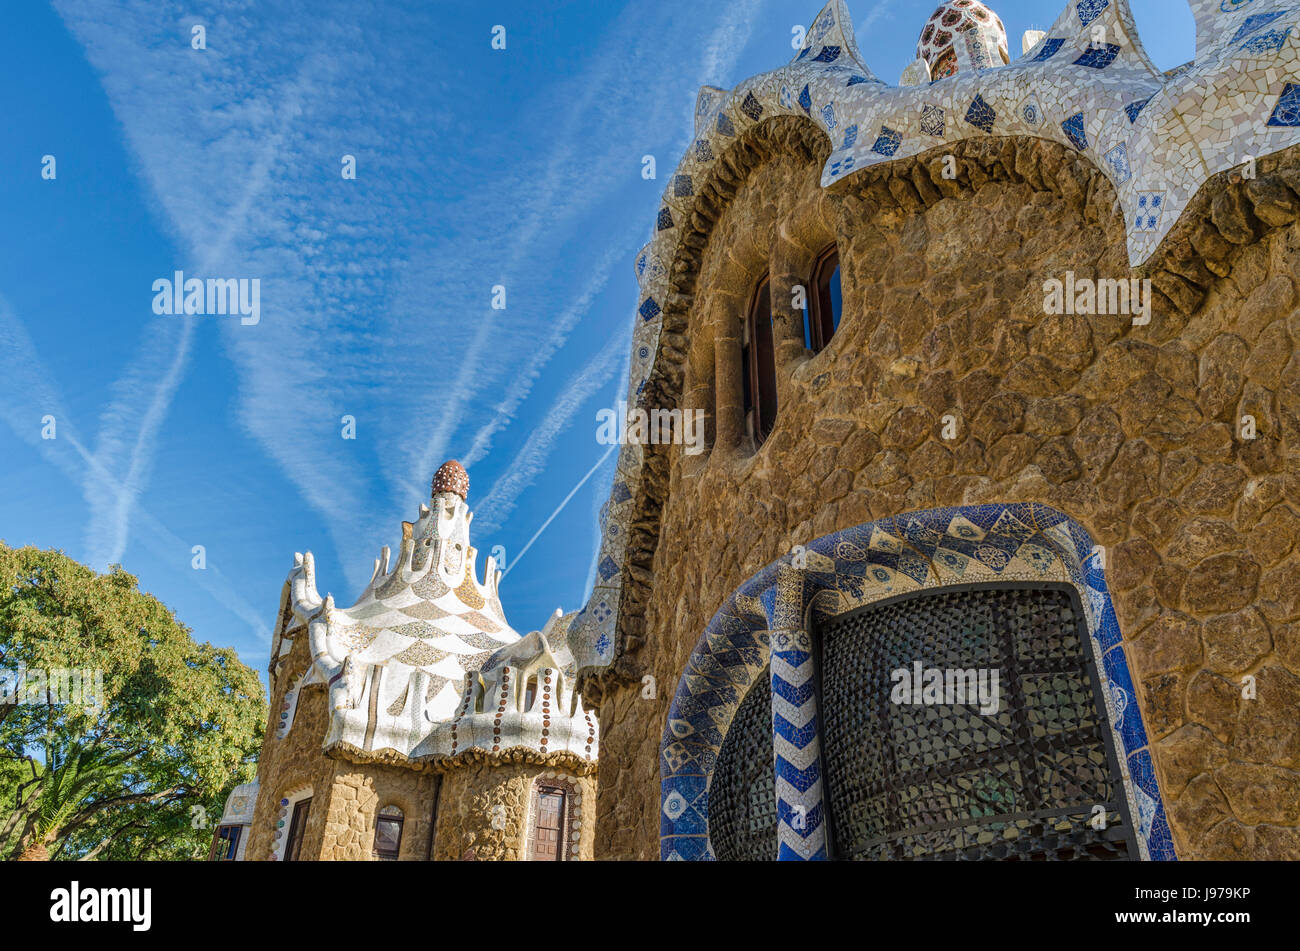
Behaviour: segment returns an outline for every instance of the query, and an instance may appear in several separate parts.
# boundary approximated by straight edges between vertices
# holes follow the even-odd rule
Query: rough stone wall
[[[399,855],[399,861],[423,861],[429,859],[431,823],[438,777],[430,772],[417,772],[403,767],[372,764],[358,765],[336,760],[336,774],[328,796],[326,820],[319,858],[323,860],[372,860],[376,818],[379,809],[392,805],[403,810],[404,820]]]
[[[527,860],[526,840],[532,789],[537,779],[548,772],[548,767],[528,764],[500,764],[477,762],[451,769],[444,775],[437,820],[434,860]],[[595,775],[575,776],[560,772],[561,776],[578,789],[581,795],[581,832],[576,859],[590,860],[593,856],[592,805],[595,801],[596,789]],[[502,816],[497,828],[493,827],[494,816]]]
[[[1155,283],[1151,324],[1133,327],[1126,316],[1045,315],[1043,285],[1049,278],[1128,278],[1123,228],[1109,183],[1083,160],[1056,145],[1029,139],[993,139],[957,148],[958,180],[945,180],[936,154],[865,173],[824,194],[817,185],[822,158],[785,133],[740,142],[704,193],[672,275],[674,294],[665,310],[665,336],[648,404],[716,410],[714,445],[704,457],[648,446],[639,549],[629,559],[622,654],[613,674],[583,685],[602,718],[597,858],[656,858],[659,821],[659,745],[667,710],[689,652],[725,597],[758,568],[823,534],[907,510],[985,502],[1041,501],[1076,518],[1108,552],[1108,577],[1179,854],[1182,858],[1300,858],[1300,552],[1294,550],[1300,501],[1300,325],[1295,282],[1300,263],[1298,156],[1265,160],[1257,182],[1211,181],[1153,261],[1134,275]],[[739,427],[739,328],[755,280],[772,273],[781,401],[775,431],[755,453]],[[828,233],[836,237],[841,257],[844,317],[831,346],[814,357],[801,348],[801,323],[778,312]],[[1238,421],[1247,413],[1257,419],[1258,439],[1240,439]],[[940,438],[942,415],[958,418],[956,439]],[[645,700],[641,677],[656,677],[656,696]],[[1254,676],[1256,696],[1242,699],[1244,676]]]
[[[307,785],[313,787],[313,799],[300,854],[305,858],[319,856],[324,838],[327,798],[333,784],[336,764],[321,752],[328,725],[327,694],[322,686],[307,687],[299,696],[293,727],[284,739],[276,739],[279,711],[286,692],[308,668],[310,662],[305,634],[298,637],[278,674],[272,679],[268,721],[263,748],[259,760],[259,791],[245,859],[252,861],[268,860],[272,855],[280,800]],[[287,822],[283,834],[288,834]]]

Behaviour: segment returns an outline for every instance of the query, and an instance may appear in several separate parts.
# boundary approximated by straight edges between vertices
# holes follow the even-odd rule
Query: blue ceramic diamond
[[[1109,5],[1110,0],[1080,0],[1076,8],[1077,15],[1082,25],[1086,26],[1098,17]]]
[[[1284,15],[1288,11],[1277,11],[1269,13],[1260,13],[1245,18],[1237,31],[1229,42],[1234,43],[1238,40],[1258,30]]]
[[[1103,44],[1091,46],[1078,58],[1074,61],[1074,65],[1080,65],[1097,69],[1103,69],[1112,63],[1118,54],[1120,47],[1116,44]]]
[[[976,94],[969,107],[965,117],[967,122],[987,133],[991,133],[996,116],[996,112],[985,102],[980,94]]]
[[[894,156],[901,143],[902,137],[900,133],[882,125],[879,135],[870,150],[886,156]]]
[[[1131,123],[1135,122],[1137,117],[1142,110],[1152,97],[1147,98],[1127,104],[1124,109]]]
[[[1078,150],[1082,151],[1088,149],[1088,143],[1084,127],[1083,113],[1078,113],[1065,120],[1062,124],[1062,129],[1069,140]]]
[[[1057,53],[1065,41],[1063,38],[1050,38],[1045,41],[1043,46],[1039,53],[1033,57],[1032,62],[1042,62],[1048,60]]]
[[[1291,127],[1300,126],[1300,83],[1287,82],[1284,87],[1267,121],[1267,125],[1277,127]]]

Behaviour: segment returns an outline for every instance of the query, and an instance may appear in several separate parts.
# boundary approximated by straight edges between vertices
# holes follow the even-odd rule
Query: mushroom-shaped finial
[[[469,489],[469,477],[464,467],[457,460],[450,460],[443,463],[436,472],[432,482],[432,495],[449,492],[459,496],[462,500],[466,500]]]

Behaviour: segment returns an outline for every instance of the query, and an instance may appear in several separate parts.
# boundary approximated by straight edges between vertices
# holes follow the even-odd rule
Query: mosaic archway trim
[[[912,591],[1001,581],[1068,582],[1080,593],[1124,787],[1143,859],[1172,860],[1176,857],[1115,614],[1104,578],[1104,560],[1084,528],[1061,512],[1036,502],[931,509],[898,515],[829,534],[763,568],[738,588],[710,621],[689,658],[670,707],[661,745],[661,858],[665,860],[713,860],[708,833],[708,788],[727,728],[752,681],[771,663],[779,828],[779,859],[820,859],[826,856],[816,699],[811,688],[811,651],[803,623],[807,615],[817,624],[859,607]]]

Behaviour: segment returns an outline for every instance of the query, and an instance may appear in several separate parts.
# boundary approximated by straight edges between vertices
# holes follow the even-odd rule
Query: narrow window
[[[816,354],[827,346],[839,325],[842,309],[841,282],[837,246],[831,245],[818,258],[814,266],[810,290],[804,312],[805,345]]]
[[[527,681],[524,700],[523,712],[528,712],[531,708],[535,699],[537,691],[537,678],[534,676]]]
[[[538,786],[536,792],[536,826],[531,859],[535,861],[563,861],[565,844],[564,827],[566,816],[566,791],[560,787]]]
[[[742,345],[742,371],[744,386],[744,408],[747,428],[756,445],[761,445],[773,429],[777,408],[777,396],[769,281],[766,276],[755,290],[745,324]]]
[[[240,826],[220,826],[217,830],[211,847],[209,859],[213,861],[234,861],[237,856],[240,835],[242,830]]]
[[[377,818],[373,854],[378,860],[397,861],[399,856],[405,815],[399,807],[389,805],[379,811]]]
[[[298,802],[294,806],[285,853],[285,861],[299,861],[303,838],[312,800],[309,797]]]

